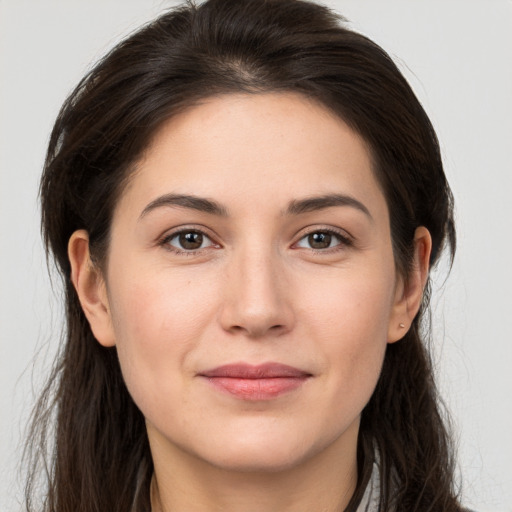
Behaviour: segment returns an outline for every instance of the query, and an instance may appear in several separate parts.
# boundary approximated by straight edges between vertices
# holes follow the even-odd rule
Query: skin
[[[90,262],[87,232],[76,231],[69,242],[72,279],[96,339],[104,346],[116,346],[127,387],[146,419],[155,470],[153,511],[343,511],[354,490],[357,478],[356,451],[360,414],[375,388],[387,345],[402,338],[417,313],[428,271],[430,236],[424,227],[416,230],[414,265],[407,282],[396,274],[386,201],[372,171],[370,152],[363,140],[344,123],[321,106],[296,94],[229,95],[210,99],[169,120],[153,138],[114,211],[108,259],[104,273]],[[239,361],[254,364],[277,362],[298,368],[310,375],[298,388],[267,400],[246,400],[220,391],[200,374],[209,369]],[[223,215],[166,203],[160,198],[167,194],[191,195],[215,201],[225,210]],[[289,206],[304,199],[336,193],[354,199],[364,207],[336,203],[300,213]],[[200,250],[180,247],[179,231],[204,233]],[[325,249],[312,242],[311,233],[330,238]]]

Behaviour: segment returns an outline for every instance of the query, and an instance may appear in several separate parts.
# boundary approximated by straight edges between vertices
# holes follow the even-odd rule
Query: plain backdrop
[[[440,138],[447,174],[455,194],[459,235],[458,252],[451,275],[445,283],[446,271],[436,272],[437,293],[434,302],[435,356],[441,389],[454,418],[465,504],[479,511],[512,511],[512,302],[509,294],[512,284],[512,2],[508,0],[333,0],[326,2],[350,20],[352,27],[370,36],[393,56],[429,113]],[[51,289],[39,235],[38,182],[51,125],[63,100],[91,64],[123,36],[176,2],[141,0],[0,0],[0,511],[9,512],[21,511],[18,467],[21,451],[20,443],[31,405],[51,362],[62,326],[58,283]]]

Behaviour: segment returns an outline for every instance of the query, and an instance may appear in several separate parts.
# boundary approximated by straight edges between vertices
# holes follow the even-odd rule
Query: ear
[[[421,305],[423,295],[423,291],[428,278],[430,256],[432,245],[432,240],[429,232],[424,226],[416,228],[414,240],[414,258],[411,271],[407,277],[407,279],[399,277],[397,281],[393,307],[388,328],[388,343],[392,343],[401,339],[408,331]]]
[[[115,340],[105,282],[102,273],[91,260],[89,249],[89,239],[87,231],[83,230],[73,232],[68,244],[68,256],[71,266],[71,279],[76,291],[82,308],[94,335],[100,344],[106,347],[115,346]]]

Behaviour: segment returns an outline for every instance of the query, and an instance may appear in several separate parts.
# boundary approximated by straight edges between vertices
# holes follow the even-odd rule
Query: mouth
[[[255,401],[269,400],[291,392],[302,386],[313,375],[300,369],[278,363],[268,363],[256,366],[243,363],[225,365],[200,373],[199,376],[207,379],[212,386],[219,391],[227,393],[239,399]]]

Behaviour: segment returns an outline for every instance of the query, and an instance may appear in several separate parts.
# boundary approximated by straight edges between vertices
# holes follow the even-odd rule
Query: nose
[[[272,336],[278,336],[290,331],[293,327],[294,317],[290,294],[290,287],[287,281],[285,269],[280,256],[269,251],[242,251],[231,260],[224,285],[223,298],[220,316],[220,322],[224,330],[234,333],[238,333],[254,339]]]

